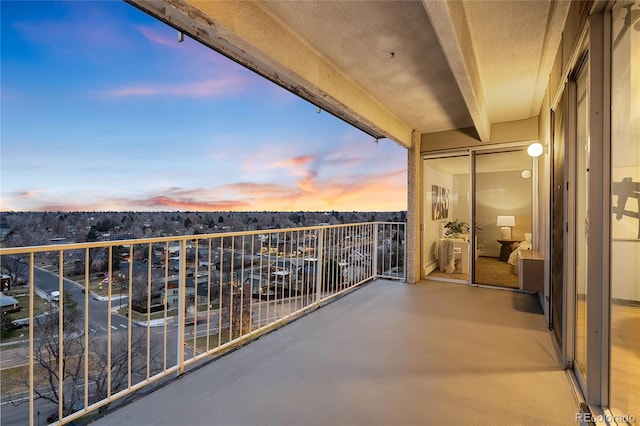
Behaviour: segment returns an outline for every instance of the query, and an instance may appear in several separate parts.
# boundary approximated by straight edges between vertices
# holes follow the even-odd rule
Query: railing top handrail
[[[365,222],[301,227],[244,231],[221,232],[205,234],[195,234],[164,237],[139,238],[109,241],[84,242],[74,243],[53,244],[34,246],[0,248],[0,256],[7,255],[38,253],[56,251],[63,251],[92,248],[100,248],[111,247],[135,244],[148,244],[191,241],[214,238],[230,237],[267,234],[272,233],[284,233],[335,228],[371,225],[405,225],[405,222],[389,222],[376,221],[372,222]]]

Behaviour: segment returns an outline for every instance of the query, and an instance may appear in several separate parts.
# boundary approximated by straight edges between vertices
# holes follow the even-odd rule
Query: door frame
[[[475,241],[476,235],[475,225],[476,221],[475,207],[476,203],[476,164],[475,157],[477,153],[495,153],[525,148],[534,142],[540,142],[538,139],[463,148],[435,151],[421,154],[422,163],[427,160],[451,157],[467,156],[469,163],[469,173],[470,203],[469,207],[470,227],[469,233],[470,241]],[[533,236],[533,249],[537,248],[542,238],[536,238],[535,232],[541,230],[540,226],[538,189],[539,171],[538,162],[532,159],[531,191],[531,229]],[[470,244],[469,257],[469,280],[464,284],[475,286],[501,288],[475,282],[476,250],[475,244]],[[425,251],[423,234],[426,230],[424,219],[427,207],[423,201],[421,209],[421,234],[420,238],[421,252],[424,256]],[[424,184],[429,185],[423,180],[427,177],[425,167],[421,166],[421,178]],[[423,260],[421,257],[421,278],[425,279],[424,273]],[[461,280],[450,280],[455,283],[461,283]],[[506,289],[510,291],[519,289]]]

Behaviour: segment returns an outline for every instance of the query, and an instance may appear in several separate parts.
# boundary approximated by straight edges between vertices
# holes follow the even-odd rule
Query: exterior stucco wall
[[[420,152],[431,152],[450,149],[471,147],[478,146],[485,146],[489,144],[495,144],[525,141],[538,141],[538,117],[536,116],[527,119],[510,122],[492,124],[491,129],[491,140],[485,144],[481,143],[472,129],[459,129],[427,134],[422,134],[420,144]]]

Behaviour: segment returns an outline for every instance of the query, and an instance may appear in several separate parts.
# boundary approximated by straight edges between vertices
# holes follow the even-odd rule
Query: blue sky
[[[133,211],[188,210],[200,211],[305,210],[406,210],[406,150],[386,139],[376,144],[371,137],[306,102],[187,37],[179,44],[177,31],[124,3],[115,1],[29,2],[1,1],[0,211]]]

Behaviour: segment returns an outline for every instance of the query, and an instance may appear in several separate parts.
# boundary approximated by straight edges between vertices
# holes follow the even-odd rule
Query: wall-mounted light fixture
[[[521,176],[523,179],[527,179],[531,177],[531,170],[527,169],[526,169],[521,172]]]
[[[530,144],[527,149],[527,154],[532,157],[539,157],[544,151],[544,147],[541,143],[537,142]]]

